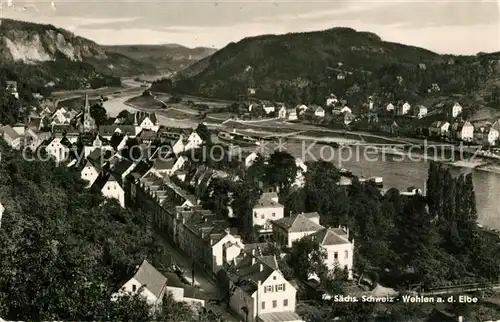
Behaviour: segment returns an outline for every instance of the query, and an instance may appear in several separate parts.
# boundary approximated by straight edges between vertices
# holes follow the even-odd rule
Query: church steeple
[[[85,101],[84,112],[85,114],[89,113],[90,115],[90,107],[89,105],[88,94],[85,94]]]

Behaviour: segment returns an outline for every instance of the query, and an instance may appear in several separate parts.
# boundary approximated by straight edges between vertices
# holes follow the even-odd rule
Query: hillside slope
[[[180,73],[178,79],[173,82],[166,80],[155,83],[153,90],[174,91],[212,97],[231,99],[240,99],[247,96],[249,87],[255,89],[254,97],[287,102],[291,104],[304,103],[322,104],[326,95],[334,93],[347,99],[350,105],[365,103],[368,96],[378,97],[381,105],[389,101],[406,100],[416,101],[434,93],[428,93],[433,84],[438,84],[441,90],[439,94],[445,95],[478,93],[486,102],[491,94],[492,88],[483,86],[498,75],[498,55],[462,56],[440,55],[421,48],[383,41],[379,36],[366,32],[360,32],[347,28],[334,28],[322,31],[281,35],[266,35],[244,39],[236,43],[232,43],[210,56],[194,64]]]
[[[90,40],[75,35],[69,31],[52,26],[8,19],[3,19],[0,28],[0,67],[3,71],[3,76],[16,80],[27,77],[32,83],[43,84],[54,81],[55,87],[66,88],[72,88],[85,87],[91,85],[109,85],[116,82],[118,76],[136,75],[145,72],[155,72],[155,68],[151,65],[140,62],[123,55],[107,51],[105,47],[101,46]]]
[[[217,51],[216,49],[203,47],[189,48],[175,44],[167,44],[163,45],[125,45],[107,46],[105,47],[108,52],[117,53],[135,60],[149,64],[153,64],[158,69],[160,73],[172,72],[176,72],[185,68],[200,60],[205,58],[211,55]]]

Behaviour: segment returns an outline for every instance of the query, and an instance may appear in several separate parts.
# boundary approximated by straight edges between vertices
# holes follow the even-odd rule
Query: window
[[[132,291],[135,292],[136,292],[137,288],[136,285],[132,285]]]
[[[258,214],[257,216],[257,212],[254,212],[254,217],[257,218]]]
[[[334,259],[338,259],[338,252],[334,252]]]
[[[276,280],[276,276],[273,276],[273,280]]]
[[[268,293],[273,292],[273,287],[271,284],[270,286],[266,286],[264,290],[265,293]]]
[[[274,216],[276,215],[273,211],[272,216],[272,217],[276,217]]]
[[[261,219],[264,219],[265,218],[263,214],[261,215]]]
[[[276,287],[276,291],[284,291],[284,284],[278,284]]]
[[[272,302],[272,307],[275,308],[277,307],[277,302],[278,301],[274,300]]]
[[[288,306],[288,299],[284,299],[283,302],[283,306],[286,307]]]
[[[344,265],[344,270],[348,270],[348,265]]]
[[[107,190],[110,190],[110,187],[108,185]]]
[[[265,302],[261,302],[261,309],[264,310],[265,308]]]
[[[343,253],[345,254],[344,258],[347,259],[348,259],[349,253],[347,250]]]

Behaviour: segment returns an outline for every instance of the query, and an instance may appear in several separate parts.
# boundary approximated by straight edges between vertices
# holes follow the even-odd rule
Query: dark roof
[[[111,170],[113,173],[121,177],[125,171],[126,171],[135,163],[127,159],[123,158],[119,161],[118,161]]]
[[[242,253],[241,255],[234,259],[232,263],[233,269],[228,271],[229,278],[234,282],[245,292],[251,296],[257,289],[258,282],[264,282],[277,268],[277,262],[275,256],[257,256],[247,253]]]
[[[152,166],[149,164],[143,161],[140,161],[133,170],[130,175],[136,179],[138,179],[145,175],[149,170]]]
[[[135,134],[135,126],[131,125],[107,125],[103,126],[99,126],[99,135],[104,136],[112,136],[115,132],[119,132],[125,135],[130,135],[134,136]]]
[[[154,160],[153,167],[158,170],[165,170],[172,169],[176,162],[176,160],[172,158],[168,159],[158,158]]]
[[[348,244],[349,242],[346,234],[340,229],[325,228],[309,236],[314,239],[312,240],[316,240],[320,245],[325,246],[331,245]]]
[[[151,264],[144,260],[136,273],[134,277],[140,284],[146,288],[158,298],[162,293],[167,283],[167,278],[163,275],[155,268]]]
[[[282,218],[273,222],[276,225],[284,229],[289,232],[309,232],[313,231],[315,232],[320,230],[324,228],[324,227],[320,225],[309,219],[309,214],[300,214],[295,216]]]
[[[109,177],[110,179],[110,175],[109,173],[101,172],[97,178],[94,182],[91,187],[91,189],[101,191],[104,186],[108,181]]]
[[[156,138],[157,136],[156,132],[149,130],[142,130],[140,134],[137,136],[142,140],[152,140]]]

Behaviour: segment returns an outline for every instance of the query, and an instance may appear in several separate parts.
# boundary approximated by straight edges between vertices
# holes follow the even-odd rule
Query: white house
[[[134,114],[134,126],[139,128],[140,129],[136,129],[136,134],[137,133],[143,130],[148,130],[156,132],[159,130],[158,120],[155,112],[151,113],[139,111]]]
[[[350,112],[346,112],[344,115],[344,123],[346,126],[352,123],[355,119],[355,115],[354,115]]]
[[[287,110],[285,106],[281,106],[281,107],[278,112],[278,117],[281,119],[285,119],[287,116]]]
[[[304,213],[293,216],[283,218],[272,222],[273,228],[273,238],[275,242],[285,247],[291,248],[294,241],[300,240],[302,238],[313,234],[325,228],[319,224],[319,214],[315,212],[313,213]]]
[[[499,134],[496,134],[492,133],[491,136],[492,141],[491,139],[490,141],[490,133],[488,136],[488,142],[494,142],[489,144],[496,145],[498,139],[500,135],[500,121],[498,120],[494,122],[493,123],[490,128],[490,132],[493,131]],[[496,137],[496,138],[493,137],[497,136]]]
[[[489,145],[496,145],[497,140],[498,140],[500,134],[498,130],[492,126],[489,129],[487,138]]]
[[[104,151],[113,151],[113,147],[110,145],[103,145],[103,142],[101,138],[99,138],[99,134],[98,136],[97,134],[91,146],[84,146],[84,156],[85,158],[89,155],[95,150],[99,148],[100,149]]]
[[[188,285],[182,282],[179,278],[176,273],[167,273],[164,275],[167,279],[166,284],[166,290],[165,294],[170,293],[174,301],[179,302],[184,302],[193,308],[198,310],[205,307],[205,303],[207,296],[203,291],[196,287]]]
[[[176,142],[172,144],[172,152],[176,155],[177,155],[185,151],[184,139],[180,138],[177,140],[173,142]]]
[[[332,106],[339,102],[337,98],[334,94],[331,94],[327,97],[326,102],[326,106]]]
[[[275,256],[262,256],[254,251],[252,254],[244,252],[230,263],[226,272],[229,271],[228,276],[230,280],[230,289],[234,290],[230,298],[229,303],[230,308],[239,315],[246,321],[251,322],[264,321],[262,322],[275,321],[298,322],[304,321],[295,313],[296,297],[296,289],[284,277],[278,266]]]
[[[113,175],[107,174],[102,174],[94,183],[92,187],[93,188],[95,187],[102,192],[102,195],[106,198],[119,200],[118,201],[121,207],[125,208],[125,193],[123,189],[119,183]]]
[[[149,263],[145,260],[144,260],[133,277],[123,285],[120,290],[112,295],[112,300],[116,300],[120,296],[127,294],[139,294],[146,299],[147,303],[153,307],[153,310],[159,309],[162,303],[164,295],[166,294],[167,286],[167,278],[164,276]]]
[[[389,111],[394,111],[395,108],[393,104],[391,103],[390,103],[386,106],[386,110]]]
[[[54,138],[50,140],[50,141],[45,148],[48,155],[50,155],[54,157],[56,163],[62,162],[68,158],[71,144],[66,138],[62,137],[63,138],[54,137]]]
[[[24,136],[17,133],[11,126],[5,125],[7,126],[3,126],[0,128],[0,132],[2,136],[4,141],[13,148],[15,149],[19,149],[21,147]]]
[[[294,121],[298,119],[296,110],[294,109],[288,109],[287,112],[288,116],[288,120],[290,121]]]
[[[85,165],[81,171],[81,178],[84,180],[88,181],[88,186],[86,187],[91,187],[95,181],[96,181],[99,176],[99,171],[94,167],[90,161],[87,161]]]
[[[297,172],[295,180],[293,184],[295,186],[299,187],[303,187],[305,184],[305,174],[307,171],[307,167],[304,162],[300,158],[296,158],[295,160],[297,168]]]
[[[0,228],[1,226],[1,225],[3,214],[5,210],[5,206],[4,208],[3,204],[0,203]]]
[[[244,245],[242,241],[240,236],[231,234],[230,229],[226,229],[224,234],[221,235],[220,238],[213,240],[213,244],[211,246],[211,251],[213,263],[212,264],[212,270],[213,274],[217,274],[223,267],[224,263],[232,261],[235,258],[240,255],[241,251],[244,249]]]
[[[451,111],[451,115],[454,119],[455,118],[460,114],[462,113],[462,106],[457,102],[452,106]]]
[[[273,192],[264,192],[253,208],[252,223],[255,226],[259,227],[259,232],[264,233],[268,233],[272,231],[272,226],[271,221],[280,219],[284,217],[284,206],[278,202],[278,197],[277,193]]]
[[[276,109],[275,106],[271,104],[266,102],[267,103],[263,103],[263,108],[266,114],[269,114],[275,112]]]
[[[424,118],[427,114],[428,113],[428,109],[425,106],[421,105],[418,108],[417,114],[417,118],[420,119]]]
[[[195,131],[192,131],[190,135],[188,136],[187,141],[193,145],[197,147],[201,146],[203,143],[203,141],[199,134]]]
[[[19,99],[19,94],[17,88],[17,82],[15,81],[6,81],[6,90],[9,91],[12,95],[14,97],[17,99]]]
[[[456,136],[457,134],[457,139],[467,142],[472,142],[472,141],[474,137],[474,127],[469,121],[465,121],[458,124],[457,129]]]
[[[307,237],[318,243],[326,252],[325,264],[331,271],[337,267],[341,269],[347,269],[349,272],[349,279],[352,279],[352,275],[354,248],[354,241],[349,241],[349,230],[345,228],[325,228]]]
[[[258,157],[258,154],[254,152],[253,152],[246,156],[245,158],[245,162],[244,160],[245,166],[246,168],[250,167],[255,161]]]
[[[449,132],[450,123],[449,122],[437,121],[433,123],[432,123],[430,127],[429,128],[429,134],[432,136],[438,137],[447,135]]]
[[[405,115],[409,113],[411,108],[411,105],[407,102],[405,102],[401,107],[399,113],[401,115]]]
[[[314,115],[317,117],[324,118],[325,116],[325,110],[321,107],[317,107],[315,111],[314,110]]]

